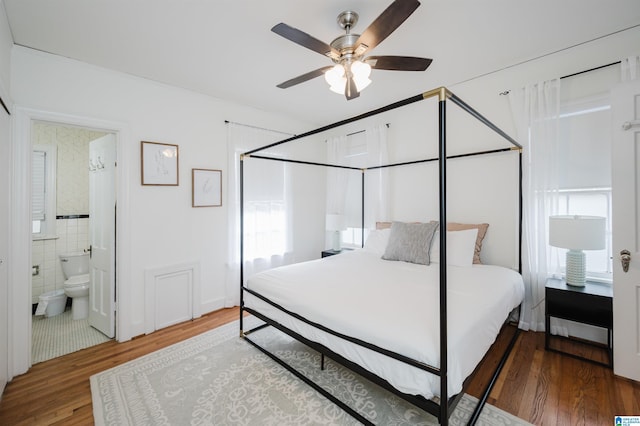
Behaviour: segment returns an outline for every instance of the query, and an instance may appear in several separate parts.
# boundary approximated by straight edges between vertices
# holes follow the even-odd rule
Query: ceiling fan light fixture
[[[337,84],[333,85],[330,86],[330,90],[335,93],[342,95],[344,95],[346,87],[346,78],[343,77],[341,81]]]
[[[358,60],[353,62],[351,66],[351,71],[355,78],[361,78],[363,79],[368,78],[371,73],[371,66],[364,62]]]
[[[306,73],[277,85],[280,88],[287,88],[310,80],[323,74],[332,91],[345,95],[347,100],[358,98],[361,91],[371,83],[370,76],[371,69],[398,71],[424,71],[431,63],[432,59],[406,56],[369,56],[365,58],[365,54],[376,47],[398,28],[421,5],[419,0],[394,0],[361,34],[351,33],[358,19],[358,14],[352,11],[346,11],[338,15],[338,23],[345,32],[328,44],[300,30],[283,23],[276,24],[271,31],[303,47],[328,57],[337,65],[333,66],[329,65]]]
[[[351,66],[351,74],[352,72],[354,82],[359,92],[366,88],[372,81],[369,78],[371,71],[371,66],[367,63],[360,61],[354,61]]]
[[[343,66],[337,63],[334,67],[325,72],[325,79],[327,83],[331,86],[339,86],[342,80],[346,80],[345,77],[345,70]]]
[[[341,64],[337,64],[325,73],[325,80],[330,86],[330,90],[335,93],[342,95],[346,94],[345,93],[347,79],[345,67]],[[349,68],[349,72],[352,76],[358,92],[362,91],[365,88],[372,82],[369,78],[371,71],[371,66],[368,64],[361,61],[355,61],[351,64],[346,64]]]
[[[363,91],[366,87],[368,87],[372,80],[368,78],[361,79],[357,78],[354,77],[354,82],[358,91],[359,92]]]

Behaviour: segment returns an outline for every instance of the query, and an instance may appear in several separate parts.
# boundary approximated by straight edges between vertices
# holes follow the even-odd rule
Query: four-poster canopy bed
[[[449,232],[434,232],[438,224],[447,224],[447,159],[511,151],[522,151],[518,143],[447,89],[442,87],[358,116],[345,120],[244,153],[240,160],[240,282],[240,335],[361,422],[370,425],[369,420],[251,339],[250,334],[270,325],[320,352],[323,360],[325,355],[415,405],[436,416],[441,424],[448,424],[449,417],[462,394],[463,382],[479,363],[513,310],[521,304],[524,292],[521,275],[509,268],[487,265],[476,265],[472,268],[456,267],[449,260],[447,246],[452,250],[456,241]],[[260,155],[261,151],[433,97],[438,99],[438,158],[372,166],[368,170],[438,161],[439,218],[431,223],[426,244],[431,244],[432,258],[425,261],[390,262],[380,257],[385,250],[364,239],[365,218],[364,203],[365,169],[362,174],[362,249],[328,258],[290,265],[256,274],[245,281],[243,270],[243,168],[245,159],[254,158],[328,167],[351,168],[346,166]],[[507,141],[510,147],[447,157],[446,130],[446,105],[449,100]],[[517,338],[517,329],[469,422],[475,423],[493,385]],[[243,330],[243,316],[245,311],[259,318],[265,323],[251,330]],[[519,154],[518,243],[521,244],[521,224],[522,158]],[[390,285],[394,292],[410,296],[394,309],[388,303]],[[403,225],[394,223],[383,245],[396,238]],[[366,304],[356,297],[363,292],[367,295]],[[474,311],[474,321],[464,317]],[[424,267],[436,261],[439,265]],[[477,229],[471,238],[476,239]]]

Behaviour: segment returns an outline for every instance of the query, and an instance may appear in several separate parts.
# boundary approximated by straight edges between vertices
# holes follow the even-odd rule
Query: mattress
[[[316,260],[281,267],[258,273],[247,280],[248,287],[288,310],[340,333],[360,339],[439,368],[439,265],[434,263],[428,266],[396,261],[382,260],[378,254],[362,249]],[[522,302],[524,287],[521,275],[514,271],[503,267],[487,265],[474,265],[469,267],[448,266],[448,392],[450,397],[462,391],[463,382],[473,371],[496,338],[509,313]],[[419,395],[429,399],[440,395],[439,377],[430,373],[322,331],[279,310],[245,291],[244,304],[313,341],[321,344],[386,380],[401,392]]]

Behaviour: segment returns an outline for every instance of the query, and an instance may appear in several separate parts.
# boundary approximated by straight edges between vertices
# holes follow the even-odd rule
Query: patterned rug
[[[95,375],[90,378],[95,425],[348,425],[359,425],[356,420],[244,340],[238,337],[238,323],[234,322]],[[254,340],[263,339],[272,351],[309,375],[374,423],[384,425],[438,425],[436,417],[418,409],[327,359],[324,372],[319,369],[320,357],[318,353],[270,327],[251,335]],[[487,404],[478,423],[486,425],[524,425],[528,423]],[[478,400],[465,394],[451,415],[450,424],[465,424]]]

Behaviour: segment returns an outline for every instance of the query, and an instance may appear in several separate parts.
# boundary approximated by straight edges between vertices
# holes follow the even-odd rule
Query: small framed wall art
[[[141,179],[142,185],[171,186],[179,186],[179,170],[178,145],[153,142],[141,141]]]
[[[222,206],[222,174],[221,170],[203,169],[192,169],[192,207],[213,207]]]

